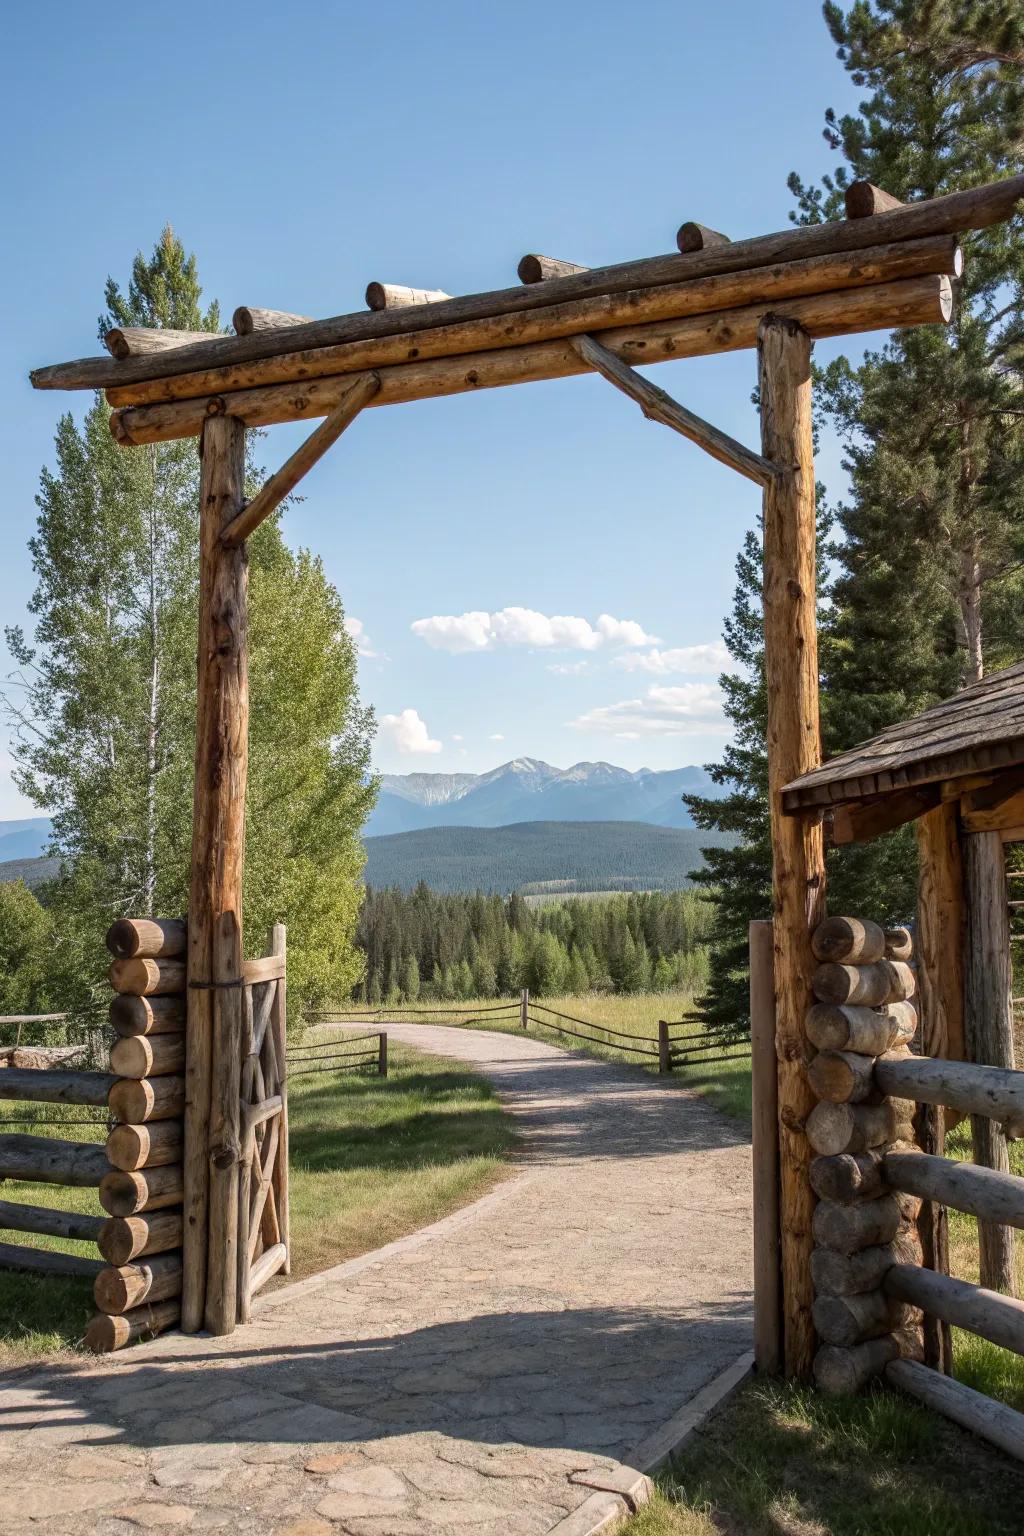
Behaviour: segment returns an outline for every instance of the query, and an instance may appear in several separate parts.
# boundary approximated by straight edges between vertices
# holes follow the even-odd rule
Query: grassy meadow
[[[397,1047],[391,1051],[388,1078],[362,1072],[297,1074],[289,1085],[291,1153],[291,1228],[294,1278],[314,1273],[421,1228],[484,1193],[505,1175],[513,1127],[486,1081],[458,1063]],[[90,1280],[33,1276],[0,1269],[0,1369],[78,1347],[93,1309]],[[14,1105],[5,1109],[6,1131],[55,1135],[74,1140],[105,1140],[105,1125],[86,1122],[89,1112],[60,1107],[52,1118],[77,1122],[69,1125],[39,1123],[40,1108]],[[4,1199],[101,1214],[96,1190],[5,1180]],[[0,1240],[98,1257],[94,1244],[2,1230]],[[307,1030],[303,1044],[316,1043],[318,1033]]]

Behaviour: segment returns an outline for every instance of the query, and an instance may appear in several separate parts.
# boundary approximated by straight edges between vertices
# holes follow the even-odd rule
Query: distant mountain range
[[[410,891],[421,879],[434,890],[538,894],[684,888],[694,870],[702,865],[701,847],[729,845],[734,841],[732,835],[649,825],[642,822],[544,821],[490,828],[443,826],[366,839],[365,880],[374,887],[397,886]]]
[[[694,824],[680,797],[688,791],[717,797],[721,792],[702,767],[689,766],[667,771],[640,770],[633,772],[605,762],[580,763],[563,770],[534,758],[517,758],[483,774],[412,773],[405,775],[383,774],[377,804],[364,830],[368,838],[440,826],[499,827],[526,821],[635,821],[668,828],[689,828]]]
[[[42,855],[49,838],[51,823],[46,816],[19,820],[0,821],[0,862],[34,859]]]

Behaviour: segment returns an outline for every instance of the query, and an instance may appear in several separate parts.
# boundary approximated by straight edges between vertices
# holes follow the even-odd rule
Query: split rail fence
[[[815,1379],[825,1392],[853,1392],[878,1375],[1016,1457],[1024,1460],[1024,1415],[951,1378],[950,1325],[1024,1356],[1024,1303],[1000,1292],[959,1279],[925,1264],[926,1243],[938,1210],[952,1209],[978,1218],[980,1251],[1009,1242],[1012,1229],[1024,1229],[1024,1178],[974,1162],[959,1162],[921,1150],[915,1140],[915,1119],[924,1105],[970,1121],[977,1148],[993,1124],[1009,1137],[1024,1135],[1024,1071],[914,1055],[910,1047],[918,1026],[910,933],[855,919],[829,918],[813,934],[815,1002],[806,1019],[806,1036],[816,1050],[806,1069],[816,1102],[804,1125],[812,1155],[808,1176],[817,1201],[813,1216],[813,1323],[820,1343],[814,1362]],[[772,978],[772,924],[751,925],[754,1109],[756,1351],[759,1367],[775,1372],[781,1357],[779,1250],[778,1135]]]

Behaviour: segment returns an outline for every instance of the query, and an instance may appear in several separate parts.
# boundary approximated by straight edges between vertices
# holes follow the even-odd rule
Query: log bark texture
[[[899,1389],[1020,1461],[1024,1461],[1024,1415],[974,1390],[915,1361],[899,1360],[887,1365],[885,1375],[890,1385]]]
[[[896,1265],[887,1272],[883,1286],[889,1296],[919,1308],[951,1325],[962,1328],[999,1346],[1024,1355],[1024,1302],[974,1285],[967,1282],[911,1265]]]
[[[68,1071],[52,1068],[44,1069],[0,1067],[0,1100],[7,1100],[99,1106],[106,1105],[109,1093],[116,1079],[111,1073]]]
[[[1024,1180],[1009,1173],[918,1152],[893,1152],[885,1154],[883,1174],[888,1187],[976,1216],[981,1222],[1024,1228]]]
[[[768,708],[769,788],[773,864],[774,962],[780,1141],[780,1211],[785,1365],[787,1376],[808,1380],[814,1356],[810,1267],[814,1198],[809,1179],[811,1150],[804,1127],[814,1101],[805,1073],[812,1051],[803,1025],[812,999],[813,956],[810,936],[824,917],[825,879],[823,832],[819,822],[782,815],[781,787],[821,763],[815,594],[815,495],[811,408],[810,337],[795,321],[767,317],[757,337],[763,456],[785,470],[764,491],[764,629]]]
[[[69,1185],[77,1187],[98,1187],[102,1179],[110,1170],[103,1146],[43,1136],[4,1133],[0,1138],[0,1178]]]
[[[96,1244],[109,1264],[120,1267],[138,1258],[182,1247],[182,1219],[180,1211],[161,1211],[152,1214],[126,1218],[110,1217],[104,1223]]]
[[[380,311],[435,303],[449,299],[452,296],[441,290],[429,290],[384,283],[373,281],[367,287],[365,297],[368,308],[372,311]]]
[[[895,1045],[909,1042],[917,1031],[917,1016],[912,1004],[903,1001],[878,1010],[859,1005],[838,1005],[818,1003],[809,1011],[806,1023],[808,1037],[819,1050],[852,1051],[872,1058],[882,1054]]]
[[[1012,975],[1008,897],[1004,852],[998,831],[965,834],[964,859],[967,922],[967,943],[965,963],[965,1023],[966,1053],[971,1061],[1009,1070],[1014,1067]],[[1007,1227],[979,1224],[980,1283],[988,1289],[1011,1292],[1014,1285],[1013,1235]],[[972,1110],[971,1123],[975,1163],[1002,1172],[1009,1172],[1006,1132],[998,1122],[1008,1117]],[[1021,1110],[1011,1133],[1024,1135],[1024,1076],[1019,1077]]]
[[[182,1267],[180,1252],[169,1252],[146,1260],[118,1267],[105,1267],[96,1278],[94,1286],[94,1299],[99,1310],[112,1315],[124,1313],[144,1303],[152,1303],[180,1296]]]
[[[760,1374],[778,1375],[783,1362],[781,1298],[779,1187],[778,1067],[775,1048],[774,949],[771,921],[755,921],[749,926],[752,1102],[754,1297],[754,1331],[755,1363]]]
[[[110,1011],[111,1024],[119,1035],[145,1035],[182,1031],[185,1026],[185,1000],[183,995],[176,995],[160,997],[136,997],[129,995],[119,995],[111,1001]]]
[[[132,1124],[169,1119],[181,1116],[186,1106],[186,1079],[177,1074],[143,1079],[120,1078],[115,1081],[109,1092],[108,1106],[115,1119]]]
[[[1014,1137],[1024,1133],[1024,1074],[1000,1067],[979,1066],[972,1062],[944,1061],[906,1055],[888,1054],[875,1061],[875,1082],[885,1094],[947,1106],[959,1112],[1009,1126]]]
[[[166,328],[150,328],[117,327],[109,329],[104,338],[104,343],[113,358],[120,361],[136,357],[147,357],[188,346],[201,345],[212,339],[210,333],[185,331]]]
[[[87,1257],[29,1247],[24,1245],[0,1242],[0,1269],[65,1277],[94,1277],[102,1268],[98,1261]]]
[[[111,1170],[105,1175],[99,1186],[100,1204],[109,1215],[123,1217],[182,1204],[182,1172],[180,1164],[171,1164],[138,1171]]]
[[[311,317],[298,314],[263,308],[246,306],[240,306],[235,309],[233,316],[233,327],[238,336],[247,336],[263,330],[277,330],[312,323]]]
[[[140,957],[113,960],[108,972],[109,983],[115,991],[139,996],[162,995],[182,992],[185,985],[185,967],[183,961],[176,959],[156,959]]]
[[[108,1136],[106,1146],[107,1157],[113,1167],[127,1171],[181,1162],[183,1149],[183,1129],[180,1119],[171,1119],[145,1124],[119,1124],[112,1129]]]
[[[815,322],[840,323],[844,308],[875,309],[878,289],[931,276],[931,284],[954,275],[961,265],[959,250],[951,240],[888,247],[874,251],[733,273],[664,287],[600,295],[511,314],[500,314],[439,324],[431,307],[429,328],[422,328],[423,315],[411,310],[389,318],[384,334],[360,335],[369,321],[384,322],[385,316],[355,316],[354,335],[329,346],[311,346],[266,357],[218,363],[211,354],[207,364],[166,377],[149,371],[127,379],[124,368],[99,360],[102,378],[91,363],[87,368],[96,386],[106,385],[109,403],[116,406],[166,402],[418,362],[465,357],[467,368],[473,354],[531,346],[577,335],[691,320],[691,327],[680,332],[678,346],[700,332],[700,320],[718,319],[719,331],[729,325],[720,316],[780,304],[802,302],[807,312],[800,317],[808,330]],[[841,291],[847,298],[825,307],[824,298]],[[877,294],[874,301],[856,297],[861,288]]]
[[[244,549],[224,548],[220,536],[244,504],[245,430],[238,418],[212,418],[203,430],[200,502],[200,597],[195,785],[189,912],[187,1063],[186,1074],[182,1328],[195,1333],[204,1323],[214,1333],[230,1331],[235,1319],[233,1284],[237,1219],[226,1228],[236,1207],[237,1178],[229,1157],[239,1148],[239,1082],[241,1043],[242,894],[248,741],[247,567]],[[226,1267],[215,1245],[230,1242],[232,1263]],[[215,1171],[214,1153],[230,1161]],[[207,1270],[212,1257],[214,1286],[208,1287]]]
[[[250,426],[325,416],[340,400],[352,379],[343,374],[132,408],[114,415],[110,425],[116,440],[124,444],[172,440],[196,434],[208,416],[231,414]],[[590,370],[566,339],[380,368],[381,386],[370,407],[578,375]],[[952,310],[949,278],[933,276],[780,301],[785,311],[814,337],[859,333],[868,330],[947,321]],[[632,366],[754,347],[758,326],[769,306],[763,304],[650,325],[610,329],[601,341]]]
[[[1024,175],[907,207],[869,219],[804,227],[687,255],[672,254],[590,271],[552,280],[550,287],[537,285],[448,301],[444,310],[421,320],[422,325],[535,307],[546,302],[671,283],[755,267],[865,249],[871,246],[987,227],[1010,217],[1024,192]],[[342,316],[279,332],[263,332],[252,336],[219,338],[196,349],[181,367],[160,357],[142,367],[130,360],[120,366],[135,379],[183,371],[186,366],[206,367],[211,363],[246,360],[337,342],[341,331],[347,340],[353,316]],[[93,359],[33,371],[30,381],[38,388],[103,388],[110,380],[89,372]]]
[[[185,1064],[184,1036],[180,1033],[172,1034],[136,1035],[119,1038],[111,1048],[110,1059],[112,1068],[120,1077],[143,1078],[183,1072]]]
[[[812,935],[812,947],[816,960],[830,961],[846,965],[872,963],[884,957],[886,950],[884,930],[877,923],[843,916],[832,916],[821,923]]]
[[[187,947],[187,929],[182,919],[126,919],[113,922],[106,935],[107,947],[116,958],[170,958],[184,955]]]
[[[843,965],[831,962],[821,963],[814,972],[813,987],[815,997],[822,1002],[835,1005],[861,1005],[871,1007],[908,999],[913,996],[916,984],[913,972],[905,963],[881,959],[871,964],[857,965]]]
[[[23,1231],[58,1237],[95,1242],[104,1224],[104,1218],[76,1212],[58,1210],[10,1201],[0,1200],[0,1229]]]

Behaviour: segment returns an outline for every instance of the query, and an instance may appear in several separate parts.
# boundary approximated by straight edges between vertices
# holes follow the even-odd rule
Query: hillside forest
[[[366,975],[354,996],[370,1004],[414,1003],[419,999],[447,1001],[516,995],[525,986],[536,995],[554,996],[595,991],[625,993],[699,988],[705,981],[713,911],[696,892],[649,892],[584,900],[563,898],[535,905],[520,895],[440,894],[422,883],[409,894],[392,888],[366,891],[355,939],[366,958]]]

